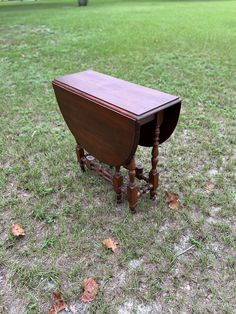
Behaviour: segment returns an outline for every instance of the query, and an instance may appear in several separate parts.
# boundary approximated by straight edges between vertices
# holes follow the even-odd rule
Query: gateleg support
[[[113,188],[116,193],[116,197],[118,205],[120,202],[121,204],[122,198],[122,193],[121,188],[123,184],[123,176],[121,174],[120,170],[120,166],[116,166],[115,169],[115,173],[113,177]]]
[[[152,186],[152,188],[150,190],[150,197],[151,199],[155,199],[156,195],[156,191],[159,184],[159,174],[157,170],[158,160],[159,150],[158,150],[160,131],[160,127],[163,120],[163,112],[158,112],[156,118],[156,125],[153,137],[153,141],[152,156],[151,161],[152,167],[150,172],[149,173],[149,182]]]
[[[80,165],[81,170],[84,172],[85,172],[85,155],[83,147],[78,143],[77,142],[76,150],[77,158]]]
[[[139,194],[137,185],[135,181],[136,171],[136,165],[134,157],[133,157],[128,165],[129,179],[129,183],[127,187],[127,195],[130,209],[134,214],[136,211],[136,207],[138,199]]]

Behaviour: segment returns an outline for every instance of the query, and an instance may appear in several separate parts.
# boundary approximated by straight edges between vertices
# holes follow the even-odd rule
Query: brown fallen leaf
[[[90,302],[94,300],[98,292],[99,286],[93,278],[85,278],[83,284],[84,291],[81,297],[81,301],[85,303],[86,303]]]
[[[207,182],[206,187],[207,190],[210,191],[214,189],[215,185],[215,184],[211,182]]]
[[[170,193],[166,191],[165,192],[165,196],[164,196],[166,201],[167,201],[169,208],[174,209],[178,209],[180,204],[179,197],[176,193]]]
[[[13,235],[17,237],[21,236],[25,236],[25,231],[20,224],[12,224],[11,230]]]
[[[117,249],[117,245],[118,243],[114,241],[110,238],[106,239],[103,241],[103,243],[107,248],[112,250],[114,253]]]
[[[68,308],[67,304],[65,303],[64,298],[60,290],[59,291],[58,289],[53,292],[53,302],[51,307],[49,311],[49,314],[56,314],[63,310],[67,310]]]

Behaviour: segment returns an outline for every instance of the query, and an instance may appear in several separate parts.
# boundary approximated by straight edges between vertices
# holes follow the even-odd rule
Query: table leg
[[[132,159],[128,165],[129,175],[129,183],[127,187],[127,193],[129,204],[131,211],[135,212],[136,211],[135,209],[138,199],[138,188],[135,181],[136,171],[135,172],[136,166],[135,160],[133,157]]]
[[[85,167],[84,158],[85,160],[84,150],[80,144],[78,143],[76,147],[76,151],[78,162],[80,163],[80,167],[83,172],[85,172]]]
[[[140,162],[136,164],[136,169],[135,170],[136,174],[136,178],[141,179],[142,179],[143,175],[143,167],[142,162],[141,164]]]
[[[158,114],[157,116],[156,123],[156,127],[154,133],[153,141],[152,156],[151,160],[152,168],[150,172],[149,173],[149,183],[152,184],[152,187],[150,191],[150,197],[151,199],[155,199],[156,194],[156,190],[158,186],[159,182],[159,174],[157,170],[158,158],[159,151],[158,150],[159,139],[160,131],[160,127],[162,120],[162,114]]]
[[[115,169],[115,173],[113,177],[113,186],[114,190],[116,193],[117,203],[121,203],[122,199],[122,194],[121,187],[123,184],[123,177],[120,172],[120,166],[116,166]]]

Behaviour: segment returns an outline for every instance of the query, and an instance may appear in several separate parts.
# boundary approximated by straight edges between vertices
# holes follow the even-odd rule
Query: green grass
[[[236,124],[235,90],[236,74],[236,1],[145,1],[91,0],[88,7],[78,8],[75,1],[0,2],[0,51],[1,135],[0,139],[1,159],[0,188],[1,192],[0,215],[0,313],[48,313],[52,292],[57,286],[61,289],[72,310],[77,313],[128,313],[128,308],[135,313],[235,313],[236,284],[235,280],[236,250],[235,196]],[[111,187],[89,172],[81,173],[76,161],[74,140],[67,128],[58,109],[51,84],[54,77],[87,69],[91,68],[114,76],[181,96],[183,103],[180,119],[174,135],[160,147],[160,186],[157,199],[154,203],[146,197],[139,202],[137,215],[130,214],[126,203],[116,207]],[[92,305],[84,306],[80,301],[83,278],[94,276],[101,286],[98,297]],[[175,211],[168,208],[164,200],[164,190],[179,193],[181,201],[180,209]],[[111,236],[118,241],[120,249],[116,254],[106,252],[101,241]],[[10,225],[20,222],[28,234],[18,241],[10,235]],[[150,150],[139,148],[136,158],[143,161],[148,170]],[[206,191],[206,184],[210,181],[216,185],[212,191]],[[182,255],[177,255],[193,244],[196,248]]]

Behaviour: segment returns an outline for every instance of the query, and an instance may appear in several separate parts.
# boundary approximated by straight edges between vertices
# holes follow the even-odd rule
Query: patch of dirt
[[[130,299],[124,303],[123,305],[119,306],[118,310],[118,314],[130,314],[134,313],[139,314],[150,314],[157,313],[155,314],[161,313],[162,306],[154,302],[151,302],[146,304],[138,302],[137,300]]]
[[[235,160],[236,160],[236,148],[234,152],[233,151],[232,159]]]
[[[13,177],[13,181],[9,183],[6,187],[6,189],[3,194],[4,198],[7,199],[12,197],[15,195],[23,202],[25,202],[31,198],[35,197],[33,195],[27,191],[20,188],[19,188],[17,180],[14,178]]]
[[[124,269],[117,272],[116,275],[106,287],[108,291],[114,292],[115,291],[116,293],[125,285],[127,276],[128,275],[126,271]]]
[[[213,218],[215,216],[220,212],[221,208],[221,207],[212,206],[210,209],[210,214]]]
[[[77,302],[74,302],[69,306],[68,311],[61,311],[60,314],[88,314],[89,312],[89,310],[90,304],[84,304],[86,303],[75,301]]]
[[[165,237],[169,234],[170,230],[175,229],[179,226],[177,224],[176,222],[172,222],[166,221],[159,229],[157,235],[155,239],[155,242],[163,241]]]
[[[177,255],[179,254],[186,249],[187,249],[187,247],[191,245],[190,241],[188,240],[190,240],[190,236],[187,234],[185,235],[183,235],[180,239],[179,243],[174,245],[174,249],[175,249]]]
[[[0,311],[2,306],[3,312],[1,313],[14,314],[25,314],[26,312],[25,304],[24,303],[22,299],[17,298],[16,292],[14,291],[14,287],[9,283],[6,277],[5,273],[3,269],[0,269],[0,288],[1,286],[0,293],[0,300],[3,300],[3,304],[0,305]]]
[[[218,222],[219,221],[215,218],[213,217],[209,217],[207,218],[206,219],[206,224],[210,225],[208,224],[214,224]]]
[[[208,171],[210,172],[209,173],[211,177],[213,177],[217,175],[218,174],[218,170],[216,169],[212,169]]]
[[[132,270],[136,269],[141,266],[143,261],[142,260],[134,259],[136,260],[131,260],[128,265],[128,268]]]

